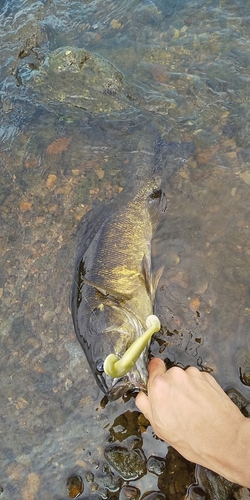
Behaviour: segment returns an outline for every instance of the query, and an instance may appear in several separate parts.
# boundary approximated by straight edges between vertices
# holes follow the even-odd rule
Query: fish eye
[[[104,364],[103,360],[99,359],[100,360],[97,360],[96,364],[96,368],[99,373],[103,373],[104,371]]]

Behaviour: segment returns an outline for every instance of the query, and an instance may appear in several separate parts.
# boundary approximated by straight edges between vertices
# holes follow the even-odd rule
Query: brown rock
[[[54,186],[57,181],[57,176],[54,174],[49,174],[46,182],[46,186],[49,190],[50,189]]]
[[[50,155],[55,154],[57,154],[67,149],[71,139],[65,137],[61,137],[52,142],[46,149],[46,153]]]
[[[28,476],[22,488],[21,489],[21,494],[22,500],[35,500],[40,487],[41,480],[40,475],[34,472],[31,472]]]
[[[24,201],[20,203],[19,207],[21,211],[26,211],[31,210],[32,206],[32,203]]]
[[[194,297],[196,298],[191,299],[189,305],[190,309],[195,312],[195,311],[199,310],[200,306],[200,301],[198,297]]]

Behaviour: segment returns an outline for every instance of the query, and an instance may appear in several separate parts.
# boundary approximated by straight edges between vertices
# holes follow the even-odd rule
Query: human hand
[[[137,407],[143,412],[150,422],[156,434],[171,445],[182,455],[189,460],[204,466],[222,475],[233,482],[238,469],[234,462],[242,451],[242,433],[239,434],[239,430],[245,428],[245,421],[249,421],[240,412],[211,375],[205,372],[200,372],[197,368],[191,367],[185,370],[178,367],[173,367],[167,371],[162,360],[154,358],[149,364],[148,396],[141,392],[137,395],[136,402]],[[248,445],[250,445],[250,435],[249,422],[247,422]],[[250,472],[247,480],[250,486]]]

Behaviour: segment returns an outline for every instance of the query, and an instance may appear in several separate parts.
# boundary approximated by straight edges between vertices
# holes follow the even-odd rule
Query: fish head
[[[134,341],[142,334],[145,329],[139,319],[132,313],[121,306],[114,305],[111,303],[105,303],[98,306],[90,315],[88,325],[89,338],[87,356],[90,366],[100,387],[110,400],[115,400],[127,392],[146,389],[148,376],[147,367],[147,350],[145,349],[140,356],[132,369],[125,376],[118,378],[112,378],[104,372],[104,361],[108,355],[114,352],[120,359]]]

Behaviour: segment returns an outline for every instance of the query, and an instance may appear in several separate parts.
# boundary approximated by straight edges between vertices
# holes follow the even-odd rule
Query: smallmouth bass
[[[146,389],[147,379],[147,348],[143,351],[132,369],[125,375],[119,378],[113,378],[104,373],[104,361],[111,352],[121,357],[129,347],[146,329],[146,318],[153,313],[154,297],[161,270],[153,278],[151,270],[151,241],[160,217],[166,210],[166,198],[161,186],[160,174],[162,166],[162,142],[154,128],[148,127],[138,145],[133,164],[134,175],[128,186],[108,205],[95,208],[86,214],[80,231],[72,293],[72,314],[77,337],[84,351],[91,369],[99,386],[111,401],[131,390]]]

